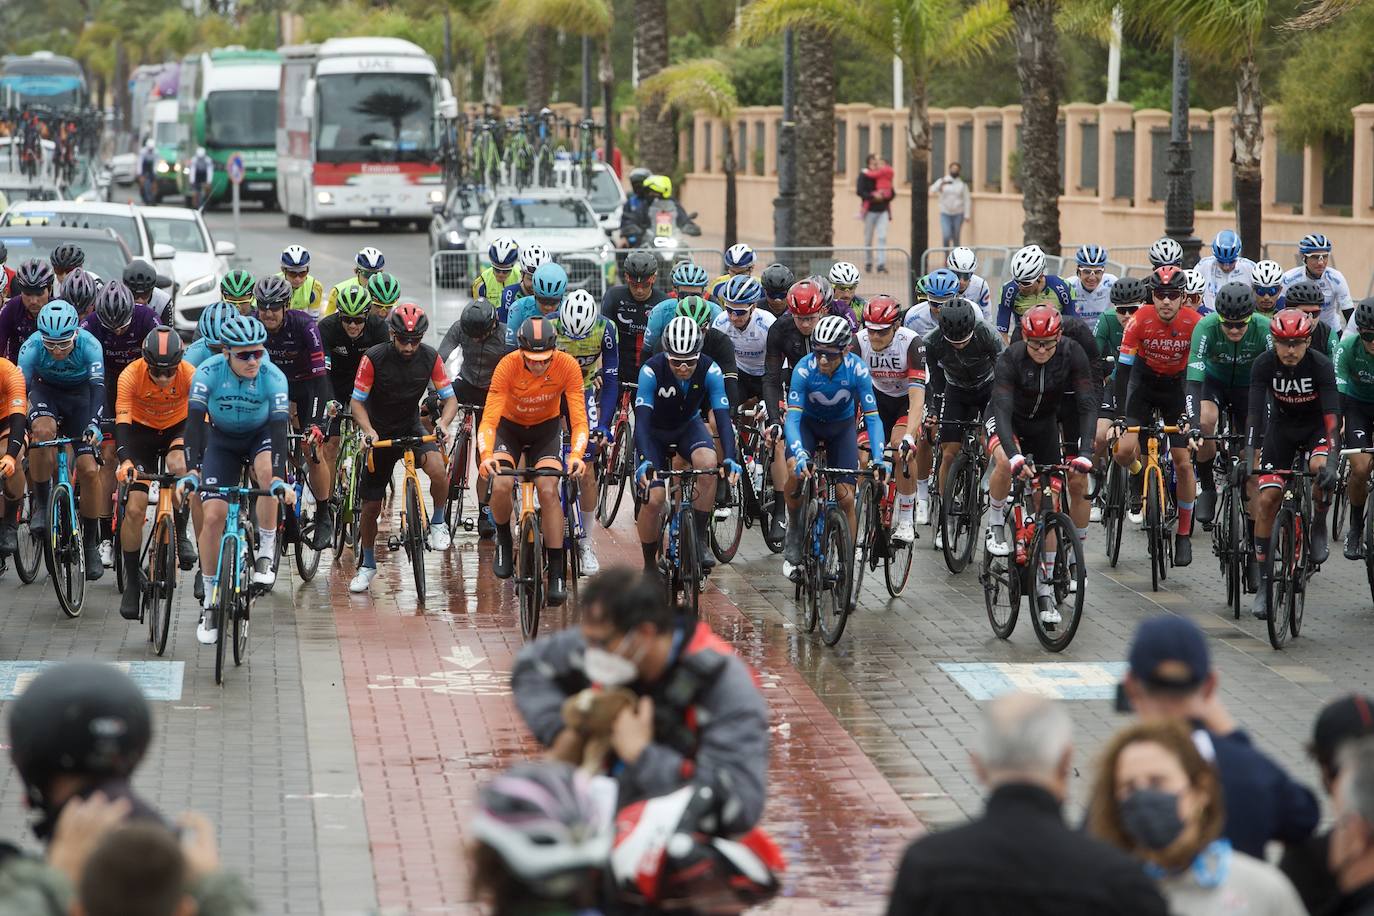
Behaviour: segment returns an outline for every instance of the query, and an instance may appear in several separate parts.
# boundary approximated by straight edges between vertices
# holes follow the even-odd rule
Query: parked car
[[[8,262],[12,267],[32,258],[47,260],[58,245],[69,242],[79,245],[86,254],[84,269],[102,279],[119,278],[132,258],[126,244],[110,229],[75,229],[66,227],[10,225],[0,229],[0,240],[8,250]]]
[[[455,187],[449,194],[445,203],[434,207],[435,214],[429,225],[429,242],[431,257],[437,252],[466,252],[470,234],[462,226],[463,219],[469,216],[481,216],[484,212],[486,203],[477,189],[471,185]],[[434,267],[438,284],[444,287],[460,287],[470,283],[471,266],[468,259],[457,254],[443,255]]]
[[[164,244],[175,250],[170,271],[179,289],[174,320],[177,331],[188,333],[194,331],[202,309],[219,300],[219,282],[229,270],[228,258],[236,255],[236,245],[231,242],[214,240],[200,212],[189,207],[138,207],[155,247]]]
[[[115,154],[108,162],[108,167],[113,183],[124,186],[134,185],[138,176],[138,166],[139,154],[135,152]]]
[[[150,235],[143,215],[138,207],[131,203],[115,203],[76,201],[47,201],[12,204],[0,217],[0,226],[21,225],[35,226],[48,225],[75,228],[112,229],[125,244],[134,258],[147,261],[165,273],[170,273],[176,250],[168,245],[155,243]]]
[[[482,214],[463,217],[462,228],[474,240],[469,247],[483,259],[487,248],[494,237],[511,236],[520,244],[536,243],[546,248],[568,272],[570,289],[585,288],[599,299],[615,273],[615,249],[583,192],[555,189],[501,192]]]
[[[615,172],[599,160],[591,164],[591,185],[588,196],[589,203],[597,214],[607,234],[611,235],[619,230],[622,217],[622,210],[627,198],[624,190]],[[579,167],[570,160],[560,160],[555,163],[555,176],[559,186],[571,189],[582,180]]]

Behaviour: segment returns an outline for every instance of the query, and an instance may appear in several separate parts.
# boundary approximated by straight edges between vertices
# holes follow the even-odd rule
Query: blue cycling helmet
[[[1232,263],[1238,259],[1242,246],[1241,239],[1235,231],[1228,229],[1218,232],[1211,245],[1212,252],[1217,262]]]
[[[959,292],[959,281],[954,272],[946,268],[940,268],[926,276],[923,285],[928,299],[947,300],[956,297]]]
[[[1332,243],[1325,235],[1318,233],[1313,233],[1306,236],[1298,244],[1299,253],[1304,257],[1312,254],[1332,252]]]
[[[706,287],[710,281],[710,277],[707,271],[701,266],[689,261],[679,263],[672,271],[672,285],[679,287]]]
[[[1108,251],[1101,246],[1094,244],[1088,244],[1080,247],[1076,253],[1076,262],[1079,267],[1104,267],[1108,258]]]
[[[37,318],[37,328],[44,341],[61,341],[73,337],[79,329],[80,319],[75,307],[65,300],[56,299],[43,306]]]
[[[307,268],[310,263],[310,254],[308,250],[296,243],[285,248],[281,255],[281,263],[283,268],[289,270],[301,270]]]
[[[547,262],[539,267],[536,271],[533,279],[533,293],[536,297],[548,299],[560,299],[566,291],[568,279],[565,269],[561,266],[553,262]]]
[[[257,318],[250,315],[235,314],[222,322],[219,329],[220,342],[225,348],[256,346],[265,343],[268,335],[265,327]]]
[[[739,243],[729,247],[724,253],[724,264],[727,269],[738,269],[752,266],[755,261],[755,252],[748,244]]]
[[[755,304],[763,298],[763,289],[759,280],[749,275],[738,275],[729,279],[722,296],[727,303],[744,305]]]
[[[197,328],[199,334],[210,346],[217,346],[221,345],[220,334],[220,329],[224,320],[233,315],[239,314],[236,307],[228,303],[222,301],[211,304],[203,310],[198,321]]]

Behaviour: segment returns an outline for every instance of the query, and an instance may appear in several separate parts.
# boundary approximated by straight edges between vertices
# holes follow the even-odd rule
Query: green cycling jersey
[[[1094,336],[1097,344],[1099,353],[1106,355],[1119,353],[1121,342],[1124,335],[1124,327],[1118,315],[1114,309],[1109,309],[1100,315],[1094,332]],[[1115,368],[1115,361],[1109,365],[1110,371],[1106,372],[1107,377],[1114,378]]]
[[[1374,403],[1374,355],[1369,352],[1358,335],[1352,335],[1343,339],[1338,343],[1335,353],[1335,369],[1338,389],[1341,394],[1361,402]]]
[[[1266,316],[1254,314],[1249,318],[1245,333],[1237,343],[1232,341],[1226,336],[1219,313],[1210,313],[1202,318],[1193,330],[1187,372],[1188,382],[1202,382],[1208,375],[1229,388],[1241,388],[1250,386],[1251,367],[1258,356],[1271,347],[1270,334],[1270,321]]]

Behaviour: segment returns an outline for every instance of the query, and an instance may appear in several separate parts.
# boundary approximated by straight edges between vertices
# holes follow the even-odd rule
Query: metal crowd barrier
[[[445,292],[452,296],[467,297],[473,282],[486,263],[474,251],[460,250],[438,250],[430,258],[430,303],[436,303]],[[569,281],[568,290],[585,289],[599,302],[615,279],[615,263],[603,264],[600,252],[594,249],[554,253],[554,260],[567,270]]]

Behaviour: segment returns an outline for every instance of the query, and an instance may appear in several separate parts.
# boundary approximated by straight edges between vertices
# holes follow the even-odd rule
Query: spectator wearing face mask
[[[941,225],[942,247],[951,248],[960,246],[961,229],[965,223],[971,223],[971,194],[968,186],[961,177],[961,165],[957,162],[950,162],[948,174],[936,179],[930,186],[930,193],[937,197]]]
[[[1328,866],[1335,879],[1339,897],[1333,906],[1324,912],[1326,916],[1374,916],[1374,738],[1362,738],[1345,744],[1338,753],[1338,774],[1333,789],[1333,806],[1334,822],[1330,835]]]

